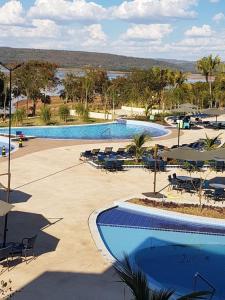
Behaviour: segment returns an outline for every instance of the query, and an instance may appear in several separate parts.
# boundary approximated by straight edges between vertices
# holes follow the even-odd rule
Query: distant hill
[[[39,60],[48,61],[56,63],[61,67],[66,68],[78,68],[86,66],[102,67],[108,70],[112,70],[123,71],[132,69],[136,68],[140,68],[145,69],[154,66],[167,67],[184,71],[189,72],[195,73],[195,63],[193,62],[165,59],[151,59],[130,57],[118,55],[111,54],[90,52],[76,51],[54,50],[28,49],[3,47],[0,47],[0,61],[4,63],[21,62],[32,60]]]

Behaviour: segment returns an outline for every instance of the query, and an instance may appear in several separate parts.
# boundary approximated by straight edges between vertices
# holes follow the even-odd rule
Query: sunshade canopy
[[[6,215],[10,210],[11,212],[11,209],[15,206],[1,200],[0,201],[0,215],[1,217]]]
[[[197,151],[187,147],[183,147],[181,148],[177,148],[166,151],[163,152],[163,156],[168,158],[180,160],[193,161],[201,161],[216,160],[220,159],[220,160],[224,159],[225,161],[225,148],[221,148],[209,151]]]
[[[204,114],[206,114],[212,116],[219,116],[225,114],[225,109],[223,108],[210,108],[200,111]]]
[[[183,104],[182,104],[178,107],[183,108],[191,108],[195,109],[199,108],[195,105],[190,103],[185,103]]]
[[[195,113],[197,109],[191,107],[187,107],[183,106],[185,107],[181,107],[174,109],[172,109],[172,112],[181,113]]]

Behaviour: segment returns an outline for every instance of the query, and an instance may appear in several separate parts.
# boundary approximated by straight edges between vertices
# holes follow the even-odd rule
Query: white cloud
[[[135,40],[160,40],[167,35],[173,31],[172,26],[169,24],[152,24],[148,25],[142,24],[137,24],[139,25],[134,25],[127,29],[126,33],[123,36],[124,39]]]
[[[36,0],[33,7],[31,7],[27,15],[32,18],[45,18],[49,19],[73,21],[91,20],[102,19],[106,12],[106,9],[100,5],[93,2],[88,2],[85,0],[71,0],[73,1],[67,0]]]
[[[118,18],[128,20],[148,19],[149,23],[151,21],[165,19],[190,18],[196,17],[196,12],[190,9],[197,4],[198,0],[133,0],[131,1],[125,1],[118,6],[111,8],[111,13],[114,18]]]
[[[23,8],[21,2],[16,0],[11,0],[13,1],[6,2],[4,5],[0,6],[0,24],[3,25],[21,24],[24,23],[24,20],[22,16],[23,14]]]
[[[42,20],[36,19],[32,21],[32,26],[28,27],[10,26],[8,26],[6,31],[4,26],[0,26],[0,36],[3,38],[7,37],[22,38],[56,38],[59,34],[60,31],[59,28],[54,21],[50,20]]]
[[[218,23],[223,20],[225,20],[225,16],[224,13],[221,12],[219,13],[215,15],[214,14],[213,20],[217,23]]]
[[[212,3],[217,3],[221,0],[208,0]]]
[[[84,35],[88,36],[87,37],[86,40],[81,44],[84,46],[88,46],[86,47],[93,46],[97,46],[97,45],[101,46],[105,45],[107,38],[107,37],[103,30],[101,25],[99,24],[93,24],[89,26],[86,26],[84,29]]]
[[[192,28],[187,30],[185,33],[186,36],[191,37],[208,37],[212,36],[213,32],[213,31],[209,25],[204,25],[201,27],[193,26]]]
[[[54,49],[90,51],[94,51],[101,52],[106,45],[107,40],[107,36],[104,32],[100,24],[93,24],[89,26],[79,27],[70,27],[56,24],[54,20],[47,20],[35,19],[32,21],[32,25],[24,27],[18,26],[7,26],[7,30],[5,30],[5,26],[0,25],[0,34],[1,38],[0,42],[0,46],[23,47],[27,48],[50,49]]]

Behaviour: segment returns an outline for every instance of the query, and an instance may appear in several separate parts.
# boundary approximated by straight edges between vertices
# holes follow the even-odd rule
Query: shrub
[[[68,117],[70,113],[69,107],[67,105],[64,104],[60,105],[60,106],[58,110],[58,113],[61,120],[66,122]]]
[[[21,108],[23,109],[17,109],[13,115],[13,122],[16,126],[18,125],[22,125],[24,119],[26,115],[25,109]]]
[[[78,103],[75,107],[76,112],[79,118],[83,121],[87,121],[89,118],[89,111],[88,107],[85,107],[85,105],[81,103]]]
[[[50,123],[51,117],[51,111],[49,107],[47,106],[43,106],[42,108],[41,106],[40,117],[44,124],[48,125]]]

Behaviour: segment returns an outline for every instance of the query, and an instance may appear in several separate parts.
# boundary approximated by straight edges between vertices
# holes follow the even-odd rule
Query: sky
[[[0,0],[0,46],[27,48],[72,50],[102,52],[136,57],[193,60],[209,54],[218,55],[225,61],[225,0],[104,0]]]

